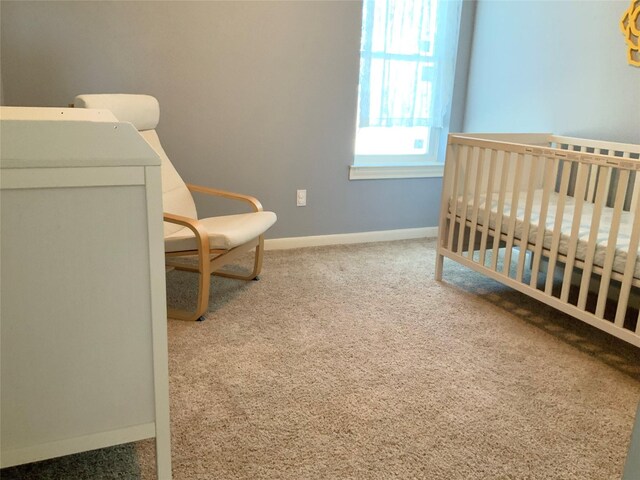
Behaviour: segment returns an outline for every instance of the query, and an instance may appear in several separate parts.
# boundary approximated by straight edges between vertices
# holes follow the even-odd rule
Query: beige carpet
[[[245,283],[217,278],[212,289],[211,310],[205,323],[169,322],[173,467],[175,480],[194,479],[618,479],[621,475],[636,407],[640,396],[640,352],[635,348],[455,264],[445,262],[445,283],[434,282],[434,241],[403,241],[386,243],[267,252],[261,281]],[[146,441],[3,470],[1,479],[124,479],[153,478],[154,442]],[[173,271],[168,277],[171,304],[183,303],[195,285],[193,276]]]

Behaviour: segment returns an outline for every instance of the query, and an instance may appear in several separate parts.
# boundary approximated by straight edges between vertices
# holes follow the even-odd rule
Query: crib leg
[[[437,254],[436,264],[435,275],[435,279],[436,281],[440,281],[442,280],[443,268],[444,256],[439,254]]]

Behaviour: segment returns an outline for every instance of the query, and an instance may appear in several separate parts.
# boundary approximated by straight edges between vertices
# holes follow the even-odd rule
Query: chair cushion
[[[211,249],[230,249],[246,243],[262,234],[275,223],[277,218],[274,212],[256,212],[199,219],[199,221],[209,233]],[[165,252],[171,252],[197,249],[194,233],[186,227],[165,237]]]
[[[155,129],[159,121],[159,104],[156,98],[148,95],[126,94],[91,94],[89,95],[79,95],[75,97],[74,105],[79,108],[106,109],[111,111],[119,121],[132,123],[138,130],[150,130]]]
[[[169,213],[183,216],[194,219],[197,219],[197,210],[192,196],[186,185],[167,156],[161,145],[157,134],[155,130],[148,130],[140,132],[141,135],[157,153],[161,160],[162,197],[163,205],[163,211]],[[180,225],[164,222],[164,237],[168,236],[184,228]]]

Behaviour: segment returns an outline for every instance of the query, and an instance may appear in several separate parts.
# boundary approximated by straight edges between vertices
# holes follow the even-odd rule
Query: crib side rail
[[[616,156],[622,156],[626,153],[628,158],[637,158],[640,153],[640,145],[625,143],[603,141],[564,136],[556,135],[550,135],[548,139],[550,144],[557,148],[564,148],[563,145],[581,147],[585,151],[590,150],[594,153],[611,155]],[[605,151],[612,153],[604,153]]]
[[[640,322],[638,318],[638,300],[635,295],[640,287],[640,267],[636,264],[640,239],[640,161],[635,153],[640,147],[615,150],[610,143],[607,150],[596,142],[588,146],[561,142],[579,140],[547,135],[548,144],[533,145],[498,141],[495,137],[474,138],[464,135],[450,135],[443,183],[436,278],[442,278],[443,257],[448,257],[477,270],[602,329],[640,346]]]
[[[469,134],[449,134],[448,145],[463,145],[502,150],[506,152],[539,155],[550,157],[581,161],[588,163],[602,165],[612,165],[633,170],[640,169],[640,146],[636,145],[610,142],[602,142],[575,138],[541,134],[529,134],[530,138],[540,140],[545,136],[546,140],[545,145],[528,143],[520,143],[513,141],[502,141],[487,134],[481,134],[485,137],[474,137]],[[514,139],[520,138],[523,140],[529,137],[524,134],[512,134]],[[498,134],[502,137],[508,134]]]
[[[615,163],[617,158],[622,159],[623,165],[625,159],[630,159],[636,162],[640,157],[640,145],[626,144],[582,139],[578,138],[558,136],[553,135],[549,137],[550,142],[550,146],[557,149],[588,154],[604,155],[610,157],[616,157],[616,159],[608,159],[607,163],[619,165]],[[598,168],[597,163],[592,165],[589,172],[588,187],[586,194],[586,198],[593,202],[595,195],[595,188]],[[629,207],[633,212],[636,204],[635,199],[640,193],[640,182],[632,182],[633,188],[633,200],[630,196],[628,202]],[[607,191],[606,196],[608,203],[612,202],[611,186],[616,184],[618,179],[610,176],[606,184]],[[613,169],[610,173],[614,173]]]
[[[548,146],[554,137],[554,135],[550,133],[460,133],[458,134],[451,134],[456,137],[466,137],[474,139],[489,140],[517,144]]]

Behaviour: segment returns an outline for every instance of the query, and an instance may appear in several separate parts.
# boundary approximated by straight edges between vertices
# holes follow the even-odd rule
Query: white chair
[[[77,107],[110,110],[118,120],[132,123],[144,138],[154,149],[161,159],[164,220],[164,235],[166,264],[170,268],[200,273],[197,306],[193,312],[169,309],[169,317],[190,320],[201,319],[208,307],[210,275],[215,275],[244,280],[256,280],[261,270],[264,246],[263,233],[275,223],[277,216],[272,212],[264,211],[259,201],[255,197],[185,183],[178,174],[162,147],[155,129],[159,121],[159,103],[154,97],[146,95],[116,94],[78,95],[73,104]],[[191,192],[237,200],[250,204],[253,212],[199,219]],[[241,275],[222,270],[220,268],[233,262],[237,257],[255,248],[254,270],[248,275]],[[197,265],[176,261],[176,257],[198,257]]]

